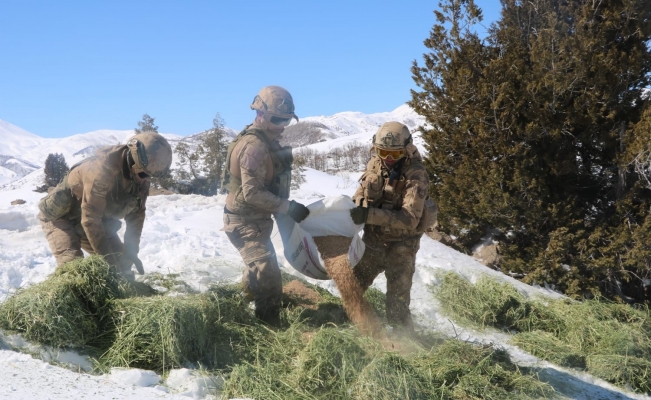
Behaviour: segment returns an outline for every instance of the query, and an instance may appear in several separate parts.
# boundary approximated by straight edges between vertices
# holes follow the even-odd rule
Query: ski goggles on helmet
[[[291,121],[291,117],[288,118],[284,118],[276,116],[271,116],[269,120],[271,123],[277,126],[287,126],[289,125]]]
[[[379,157],[384,160],[390,159],[393,160],[398,160],[404,157],[406,153],[404,149],[391,149],[393,150],[377,148],[376,150]]]

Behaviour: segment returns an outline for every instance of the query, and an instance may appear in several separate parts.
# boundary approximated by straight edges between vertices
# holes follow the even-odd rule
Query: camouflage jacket
[[[377,155],[373,155],[368,164],[365,172],[360,179],[360,185],[353,197],[355,204],[370,208],[366,224],[366,231],[384,239],[416,237],[422,234],[426,230],[420,225],[424,215],[425,202],[428,195],[429,179],[418,150],[412,145],[407,149],[408,157],[397,167],[392,180],[390,176],[391,172],[386,168]]]
[[[138,255],[141,234],[145,218],[146,202],[149,192],[150,182],[144,181],[139,185],[130,178],[130,172],[124,161],[124,152],[128,150],[126,145],[107,147],[99,150],[95,156],[84,161],[70,171],[67,179],[69,188],[78,202],[70,214],[80,214],[81,224],[90,244],[96,252],[102,255],[107,255],[111,251],[107,239],[107,230],[115,230],[115,220],[124,219],[126,223],[126,231],[124,237],[125,253]]]
[[[234,143],[229,146],[225,184],[228,191],[226,202],[226,207],[231,213],[248,216],[252,219],[259,218],[269,218],[272,212],[288,213],[289,205],[289,185],[291,177],[291,148],[283,148],[277,141],[270,139],[256,125],[251,125],[239,134]]]

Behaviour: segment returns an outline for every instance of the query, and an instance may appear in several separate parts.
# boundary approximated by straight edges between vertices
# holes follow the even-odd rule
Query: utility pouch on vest
[[[382,176],[371,171],[367,171],[361,178],[361,182],[364,192],[364,197],[370,206],[371,205],[381,199],[383,194],[383,188],[384,180]]]
[[[45,217],[50,221],[56,220],[64,216],[70,212],[73,204],[74,198],[67,182],[68,176],[66,175],[60,183],[47,195],[39,202],[38,207]]]
[[[279,197],[284,199],[288,199],[290,194],[291,170],[288,170],[274,177],[270,189],[271,192]]]

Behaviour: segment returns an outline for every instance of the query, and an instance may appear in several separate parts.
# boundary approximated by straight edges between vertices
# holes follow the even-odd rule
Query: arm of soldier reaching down
[[[425,170],[418,170],[406,177],[405,194],[401,210],[391,210],[375,208],[369,208],[366,224],[385,226],[395,229],[413,230],[417,227],[423,212],[425,200],[428,192],[429,182]]]
[[[147,195],[141,196],[142,206],[137,211],[130,213],[125,216],[126,228],[124,238],[124,253],[120,262],[124,270],[130,268],[132,263],[135,264],[136,268],[140,274],[144,274],[144,270],[141,262],[138,256],[140,240],[146,214],[146,206],[145,206]]]
[[[87,174],[93,177],[84,181],[83,192],[81,203],[81,224],[91,246],[96,253],[104,256],[109,264],[113,265],[117,265],[117,255],[111,254],[112,250],[106,234],[102,220],[106,206],[106,199],[110,186],[111,178],[104,170],[97,173]]]
[[[137,256],[139,252],[139,245],[146,215],[146,205],[147,195],[141,195],[141,206],[137,211],[127,214],[125,217],[126,228],[124,236],[124,252],[131,256]]]
[[[258,208],[266,210],[273,213],[277,212],[284,213],[288,213],[290,202],[268,191],[265,186],[265,178],[267,174],[267,166],[271,164],[269,152],[261,146],[253,146],[247,143],[240,153],[238,160],[240,168],[242,187],[242,193],[245,201],[250,204]]]

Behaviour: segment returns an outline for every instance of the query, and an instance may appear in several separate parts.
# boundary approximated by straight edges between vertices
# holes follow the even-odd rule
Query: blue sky
[[[254,117],[248,105],[262,86],[274,84],[286,87],[294,96],[297,116],[329,115],[343,111],[378,112],[391,111],[407,101],[414,86],[409,69],[413,60],[421,60],[426,49],[423,43],[435,21],[433,12],[438,1],[331,0],[327,1],[234,1],[170,1],[164,0],[60,1],[3,0],[0,4],[0,119],[44,137],[60,137],[102,129],[133,129],[145,112],[154,117],[161,132],[189,135],[210,127],[217,111],[229,127],[239,130]],[[500,0],[483,0],[477,2],[484,11],[485,25],[498,18]]]

